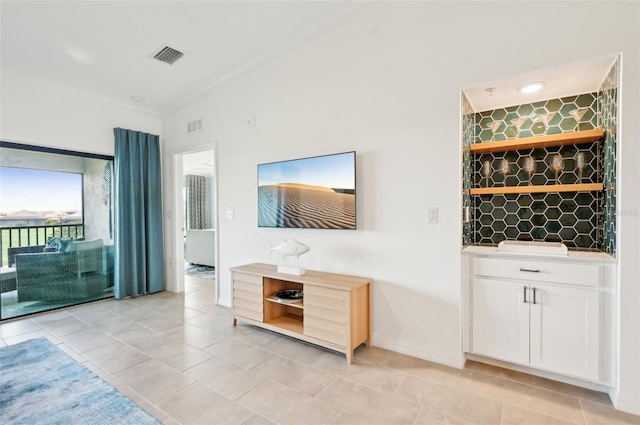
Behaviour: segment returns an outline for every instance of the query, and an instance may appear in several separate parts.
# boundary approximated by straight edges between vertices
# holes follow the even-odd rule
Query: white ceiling
[[[69,88],[107,99],[158,112],[167,111],[203,92],[217,87],[298,46],[360,12],[368,5],[364,2],[334,1],[14,1],[2,0],[0,4],[1,20],[1,47],[0,64],[3,72],[15,73],[21,77]],[[165,44],[185,52],[185,56],[173,65],[167,65],[151,58],[152,54]],[[143,96],[145,101],[137,103],[131,96]]]
[[[0,65],[2,72],[80,91],[117,102],[160,113],[168,111],[200,94],[216,88],[266,63],[363,11],[370,6],[369,2],[316,0],[304,1],[108,1],[46,1],[0,0]],[[476,112],[597,90],[614,61],[615,56],[608,56],[472,85],[462,88]],[[184,52],[185,56],[172,65],[162,63],[149,57],[165,44]],[[516,90],[521,84],[540,80],[547,82],[539,93],[523,95]],[[143,96],[144,102],[136,102],[131,96]],[[496,88],[491,94],[485,90],[491,87]]]
[[[511,106],[591,92],[597,92],[616,59],[616,54],[602,57],[565,64],[555,67],[535,70],[519,75],[511,76],[494,81],[483,82],[462,88],[473,108],[474,112],[486,111]],[[520,93],[518,88],[528,83],[542,81],[546,83],[541,90],[535,93],[527,94]],[[486,90],[494,87],[493,91]]]
[[[206,151],[202,151],[191,153],[187,153],[183,154],[183,175],[198,175],[210,177],[214,176],[214,172],[215,150],[208,150]]]

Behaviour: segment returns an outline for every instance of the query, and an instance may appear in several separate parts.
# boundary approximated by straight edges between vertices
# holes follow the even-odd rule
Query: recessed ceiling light
[[[518,90],[520,93],[527,94],[536,92],[542,89],[542,88],[545,84],[545,82],[541,81],[537,81],[535,82],[531,82],[519,87]]]
[[[146,98],[142,96],[138,96],[134,95],[135,96],[131,96],[131,99],[136,102],[139,103],[143,102],[147,99]]]

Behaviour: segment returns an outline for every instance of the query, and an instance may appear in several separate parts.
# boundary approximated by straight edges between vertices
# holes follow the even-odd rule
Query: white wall
[[[618,408],[640,415],[640,188],[640,120],[640,58],[640,31],[639,26],[640,4],[636,3],[635,11],[626,16],[627,20],[632,21],[635,15],[635,28],[627,27],[630,42],[634,40],[636,44],[635,51],[630,48],[624,49],[622,76],[620,133],[619,140],[618,207],[618,252],[619,274],[618,278],[619,290],[618,296],[619,304],[619,350],[618,387],[619,397],[616,404]]]
[[[3,71],[1,75],[0,118],[0,139],[7,141],[109,155],[114,154],[114,142],[113,127],[119,127],[159,134],[161,130],[161,123],[158,115],[100,99],[77,92],[34,82],[13,73]]]
[[[460,237],[460,88],[471,84],[622,51],[624,59],[621,141],[623,150],[620,184],[622,214],[620,239],[622,319],[620,398],[627,410],[638,410],[640,366],[638,356],[639,294],[638,167],[640,129],[638,121],[639,32],[637,3],[554,3],[552,14],[546,7],[519,2],[390,2],[381,4],[259,70],[163,117],[165,165],[171,163],[171,155],[213,143],[217,144],[220,267],[218,271],[220,303],[230,305],[230,266],[253,262],[277,262],[267,256],[268,241],[291,236],[313,247],[300,261],[307,268],[373,277],[373,344],[460,367],[463,361],[460,339],[461,270]],[[257,228],[256,163],[346,151],[357,150],[358,231],[299,230],[269,230]],[[186,122],[204,116],[204,132],[185,136]],[[425,224],[426,207],[439,207],[439,224]],[[256,128],[244,128],[247,115],[256,114]],[[590,31],[594,23],[607,24],[607,30]],[[226,220],[226,210],[235,211],[235,221]],[[170,205],[171,190],[165,191],[165,205]],[[173,246],[167,237],[167,253]],[[172,175],[165,166],[165,179]],[[167,214],[167,228],[173,225]]]

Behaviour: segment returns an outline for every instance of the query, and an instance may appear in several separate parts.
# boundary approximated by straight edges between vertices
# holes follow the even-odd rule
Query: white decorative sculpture
[[[305,271],[304,269],[299,267],[299,257],[309,251],[310,247],[292,238],[290,239],[283,239],[282,242],[275,246],[270,245],[270,254],[275,251],[282,255],[283,264],[278,266],[278,272],[283,273],[297,275],[304,275]],[[284,264],[287,257],[296,257],[296,266],[289,266]]]

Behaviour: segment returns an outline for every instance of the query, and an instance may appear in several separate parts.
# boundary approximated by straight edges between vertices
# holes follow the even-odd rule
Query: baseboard
[[[581,379],[558,374],[521,365],[514,364],[499,360],[470,353],[467,353],[467,358],[470,360],[488,364],[495,366],[549,379],[589,389],[595,391],[607,393],[611,396],[611,387],[604,384],[588,381]]]
[[[218,300],[217,304],[223,306],[231,308],[232,307],[231,300],[228,298],[218,298]]]
[[[618,407],[617,406],[619,403],[619,396],[620,394],[617,388],[611,388],[608,393],[614,407]]]
[[[439,352],[425,350],[423,346],[418,346],[411,344],[405,344],[394,341],[389,341],[377,334],[373,333],[372,337],[373,345],[377,347],[426,360],[460,369],[464,368],[465,360],[465,355],[461,352],[459,356],[452,356]]]
[[[640,400],[632,398],[627,398],[621,395],[618,389],[610,389],[609,395],[615,408],[618,410],[637,415],[640,415]]]

